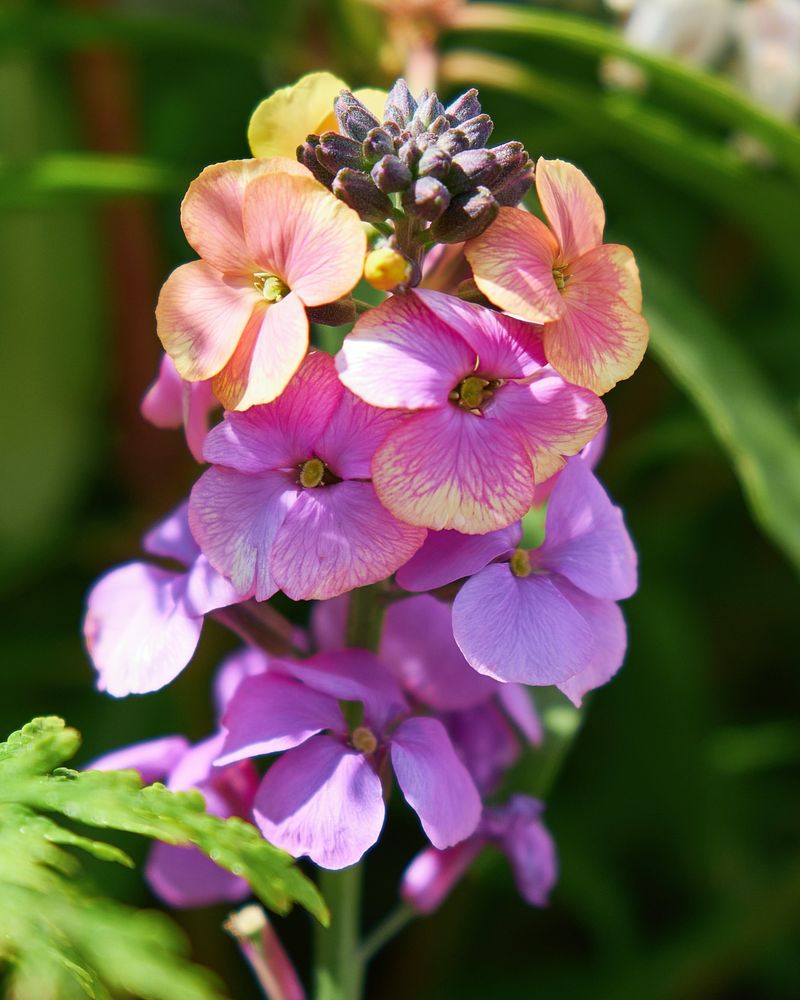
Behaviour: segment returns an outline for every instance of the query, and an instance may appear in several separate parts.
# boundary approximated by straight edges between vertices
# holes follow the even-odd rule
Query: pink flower
[[[228,413],[207,437],[204,454],[211,465],[192,490],[189,513],[193,534],[210,563],[232,582],[238,594],[265,600],[281,588],[292,600],[325,599],[388,577],[417,550],[424,540],[425,530],[401,522],[380,504],[370,479],[370,464],[374,450],[403,418],[400,414],[368,406],[341,386],[330,355],[312,352],[278,400],[243,413]]]
[[[202,259],[182,265],[172,273],[162,289],[157,308],[158,335],[181,377],[191,382],[211,379],[215,395],[227,409],[242,409],[277,398],[299,366],[308,348],[309,323],[304,307],[327,304],[349,292],[361,277],[367,241],[358,215],[319,184],[305,167],[289,159],[231,161],[207,167],[189,187],[180,215],[186,238]]]
[[[503,309],[544,326],[543,343],[546,360],[569,381],[602,394],[633,373],[643,357],[648,338],[648,326],[641,314],[642,297],[638,271],[631,251],[625,246],[602,243],[605,215],[600,197],[583,173],[570,163],[540,158],[536,168],[536,189],[550,228],[530,213],[516,208],[501,208],[496,220],[483,234],[468,242],[464,248],[478,286],[491,301]]]
[[[132,562],[110,570],[95,583],[88,595],[84,627],[84,636],[89,655],[98,674],[98,687],[116,697],[155,691],[172,681],[187,665],[196,650],[206,613],[237,603],[239,599],[231,583],[215,571],[201,553],[189,530],[185,503],[145,536],[143,547],[149,554],[181,563],[185,570],[168,569],[144,562]]]
[[[627,642],[624,620],[616,602],[631,595],[636,589],[636,555],[619,509],[614,506],[585,461],[575,458],[560,475],[553,490],[547,511],[544,543],[534,551],[518,548],[522,536],[519,526],[475,538],[451,532],[432,534],[414,558],[398,574],[398,583],[412,590],[439,587],[467,576],[453,603],[453,636],[469,664],[480,673],[503,681],[539,685],[555,684],[578,705],[584,693],[608,681],[622,665]]]
[[[385,815],[382,776],[390,766],[407,801],[417,813],[430,842],[442,849],[467,838],[476,829],[481,813],[480,798],[471,777],[458,758],[442,723],[433,717],[409,717],[409,708],[398,686],[374,656],[360,649],[322,654],[305,661],[272,661],[269,673],[247,679],[239,686],[222,721],[228,732],[217,763],[224,766],[259,754],[284,753],[269,769],[256,794],[254,820],[268,840],[296,857],[307,855],[322,867],[336,869],[355,864],[379,837]],[[360,702],[364,713],[357,723],[347,723],[340,702]]]
[[[605,420],[605,407],[593,393],[568,384],[545,364],[537,327],[437,292],[419,290],[391,298],[362,317],[345,341],[336,363],[343,383],[371,405],[418,410],[395,427],[375,452],[371,472],[378,497],[394,515],[413,525],[478,534],[501,528],[524,516],[534,500],[534,485],[547,479],[598,432]]]
[[[525,795],[513,795],[506,805],[487,807],[478,829],[470,838],[446,850],[427,848],[415,857],[404,873],[401,885],[401,897],[422,914],[430,913],[437,909],[486,845],[494,845],[506,854],[512,866],[517,887],[524,900],[534,906],[545,906],[557,875],[555,844],[540,818],[544,808],[540,801]]]
[[[148,389],[141,402],[141,414],[156,427],[168,429],[183,427],[187,443],[192,455],[198,462],[202,462],[202,448],[208,429],[209,413],[219,405],[213,394],[210,381],[188,382],[180,377],[171,358],[165,353],[161,360],[157,377]]]

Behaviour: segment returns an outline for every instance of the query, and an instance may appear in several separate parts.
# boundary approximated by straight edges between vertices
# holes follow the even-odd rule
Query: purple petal
[[[143,417],[158,428],[171,429],[180,427],[183,420],[182,393],[183,381],[178,373],[170,356],[164,353],[161,358],[157,377],[148,388],[142,400],[140,408]]]
[[[272,554],[272,572],[275,583],[293,600],[326,599],[381,580],[390,575],[418,549],[425,537],[424,529],[406,524],[391,515],[380,503],[371,484],[367,482],[346,481],[332,485],[304,490],[277,533]]]
[[[528,903],[535,906],[545,906],[557,876],[557,862],[554,842],[541,820],[542,804],[536,800],[524,795],[514,795],[505,806],[487,809],[484,827],[509,857],[519,892]]]
[[[345,722],[336,700],[287,677],[263,674],[244,679],[235,693],[224,715],[223,724],[226,730],[224,745],[214,763],[219,766],[254,756],[282,751],[302,744],[312,736],[329,728],[339,733],[346,730]]]
[[[445,717],[447,729],[457,753],[469,772],[482,795],[489,795],[495,790],[505,773],[518,759],[520,752],[520,744],[506,718],[492,701],[465,711],[450,714]]]
[[[339,597],[324,601],[315,602],[312,606],[311,613],[310,626],[315,648],[320,651],[342,650],[346,645],[346,631],[349,603],[348,595],[340,595]]]
[[[451,608],[426,594],[393,603],[387,610],[380,647],[380,657],[405,690],[429,706],[442,710],[457,710],[471,707],[491,697],[502,686],[470,669],[453,638]]]
[[[524,685],[512,684],[503,684],[498,693],[499,701],[506,713],[531,745],[538,746],[543,742],[544,736],[542,725],[538,715],[530,692]]]
[[[310,353],[284,390],[272,403],[254,406],[243,412],[226,412],[224,421],[213,428],[206,440],[203,455],[207,461],[246,473],[259,473],[300,464],[313,455],[315,445],[339,405],[343,392],[330,356],[321,352]]]
[[[256,822],[267,840],[295,857],[306,855],[323,868],[338,869],[355,864],[378,839],[385,816],[381,782],[367,758],[328,736],[320,735],[286,753],[270,767],[258,791],[254,812]]]
[[[218,572],[229,579],[242,598],[254,595],[259,602],[271,596],[279,589],[273,578],[271,564],[275,536],[301,492],[286,473],[269,472],[253,476],[215,466],[205,472],[194,486],[190,499],[189,514],[192,531],[207,559]]]
[[[481,535],[467,535],[453,530],[429,531],[426,540],[417,552],[396,574],[397,583],[406,590],[418,592],[436,589],[459,579],[473,575],[494,560],[507,556],[518,546],[522,538],[522,526],[519,521],[507,527]]]
[[[560,476],[551,496],[546,519],[545,542],[535,555],[537,565],[567,577],[575,586],[597,598],[617,600],[631,596],[637,585],[637,557],[620,509],[614,505],[585,462],[570,462]]]
[[[143,539],[143,548],[148,554],[158,557],[175,560],[188,568],[201,552],[190,530],[188,519],[188,501],[184,501],[164,519],[147,532]]]
[[[251,891],[247,882],[220,867],[194,847],[180,846],[158,843],[151,850],[145,869],[145,876],[153,892],[168,905],[178,908],[198,907],[211,905],[222,902],[238,902],[248,897]]]
[[[105,771],[131,769],[138,772],[143,784],[147,785],[157,781],[163,780],[189,748],[188,739],[179,735],[173,735],[130,745],[103,755],[86,765],[86,769]]]
[[[204,462],[203,451],[205,442],[208,432],[209,414],[220,406],[213,392],[211,380],[192,383],[184,382],[182,388],[182,409],[184,430],[187,444],[192,455],[198,463]]]
[[[340,403],[315,445],[315,452],[340,479],[369,479],[371,475],[371,461],[377,447],[382,444],[390,431],[404,419],[404,414],[397,411],[368,405],[350,391],[344,391]]]
[[[364,401],[374,406],[417,409],[442,406],[447,402],[448,394],[459,381],[474,369],[476,354],[462,337],[427,307],[419,294],[393,295],[379,306],[363,314],[345,340],[335,362],[342,382]]]
[[[400,889],[402,899],[422,914],[429,914],[438,908],[456,884],[467,871],[484,846],[485,838],[475,835],[452,847],[441,851],[431,847],[424,849],[412,861],[403,874]]]
[[[474,832],[480,819],[482,806],[479,794],[469,773],[459,759],[443,725],[439,720],[428,717],[413,717],[402,722],[395,732],[391,744],[391,761],[398,783],[406,799],[419,817],[425,833],[435,847],[442,849],[460,842]]]
[[[245,678],[262,674],[269,669],[270,659],[267,654],[260,650],[253,648],[245,648],[232,654],[224,660],[216,672],[213,685],[214,702],[217,716],[220,719],[239,686]]]
[[[579,673],[560,683],[559,688],[575,705],[580,706],[583,696],[588,692],[608,682],[617,672],[623,663],[627,646],[627,632],[622,612],[614,602],[593,598],[570,586],[570,600],[587,622],[592,632],[594,645],[589,665]],[[562,589],[571,585],[563,584]]]
[[[363,649],[348,649],[343,651],[322,653],[302,661],[277,660],[281,668],[314,690],[338,700],[358,701],[364,704],[366,722],[379,731],[390,721],[407,710],[408,706],[398,685],[375,655]]]
[[[98,687],[116,697],[157,690],[169,683],[183,670],[193,655],[202,629],[203,619],[189,614],[182,600],[184,576],[143,563],[131,563],[110,571],[96,583],[88,595],[84,631],[87,648],[98,675]]]
[[[484,374],[498,378],[525,378],[533,374],[546,363],[541,336],[542,327],[481,306],[463,301],[452,295],[435,291],[419,289],[412,292],[443,322],[467,341],[480,360],[479,369]]]
[[[453,605],[454,636],[466,659],[474,669],[500,680],[537,685],[557,684],[581,671],[589,664],[593,647],[591,629],[578,611],[549,576],[533,574],[525,578],[516,578],[507,564],[492,564],[471,578],[460,590]]]
[[[241,600],[236,589],[230,581],[215,570],[201,553],[195,560],[185,578],[184,601],[188,611],[192,614],[201,616],[217,609],[227,607]]]
[[[198,787],[208,780],[211,774],[215,758],[219,755],[224,739],[224,733],[218,733],[192,746],[180,759],[170,773],[166,784],[172,791],[183,791]],[[226,815],[230,812],[226,809],[220,815]]]

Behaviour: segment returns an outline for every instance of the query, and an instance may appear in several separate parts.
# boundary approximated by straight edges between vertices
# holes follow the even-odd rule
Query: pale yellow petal
[[[259,104],[251,118],[248,130],[248,140],[254,155],[258,157],[277,156],[295,157],[297,148],[310,133],[319,133],[320,127],[332,114],[333,103],[339,92],[348,86],[329,72],[314,72],[303,77],[293,85],[279,89]]]

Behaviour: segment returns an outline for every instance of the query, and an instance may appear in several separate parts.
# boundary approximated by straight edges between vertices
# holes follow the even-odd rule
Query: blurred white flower
[[[800,117],[800,0],[749,0],[738,7],[734,21],[734,28],[738,50],[737,78],[750,96],[780,118],[790,121]]]

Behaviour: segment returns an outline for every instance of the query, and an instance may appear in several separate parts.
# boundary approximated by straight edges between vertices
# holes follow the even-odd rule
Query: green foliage
[[[206,813],[200,793],[174,793],[159,785],[143,788],[136,772],[77,772],[60,766],[74,755],[80,743],[79,734],[55,717],[36,719],[0,745],[0,961],[8,964],[9,996],[21,1000],[82,997],[105,998],[123,993],[154,1000],[210,1000],[220,995],[210,976],[185,961],[185,945],[177,928],[162,914],[134,911],[96,895],[81,876],[77,859],[63,847],[79,848],[102,860],[133,864],[122,850],[62,826],[48,814],[56,814],[78,823],[136,833],[175,844],[195,845],[221,866],[247,879],[263,903],[282,914],[298,901],[322,921],[327,919],[325,907],[314,886],[295,868],[289,856],[269,845],[250,824],[237,819],[222,820]]]

